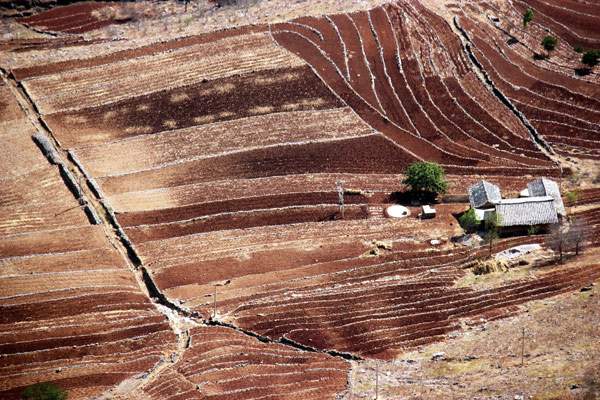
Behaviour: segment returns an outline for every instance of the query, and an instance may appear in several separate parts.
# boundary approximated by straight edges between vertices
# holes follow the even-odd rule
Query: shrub
[[[546,36],[542,39],[541,44],[545,50],[549,53],[554,50],[555,50],[557,43],[557,39],[552,36]]]
[[[523,25],[525,28],[528,24],[528,23],[532,21],[534,16],[533,10],[531,8],[527,8],[523,16]]]
[[[573,50],[577,53],[583,53],[584,49],[583,46],[579,45],[577,45],[573,47]]]
[[[460,217],[459,220],[460,225],[468,232],[472,232],[473,231],[478,227],[479,223],[479,222],[476,217],[475,211],[472,207]]]
[[[68,393],[57,386],[53,385],[48,382],[44,382],[33,385],[26,388],[23,394],[23,400],[67,400]]]
[[[596,50],[588,50],[582,57],[581,62],[585,65],[590,68],[592,68],[597,65],[600,59],[600,51]]]

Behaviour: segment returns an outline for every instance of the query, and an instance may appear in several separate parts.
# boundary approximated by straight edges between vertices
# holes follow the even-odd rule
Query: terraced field
[[[190,345],[183,358],[165,372],[156,378],[137,395],[152,399],[190,399],[194,398],[221,399],[250,399],[265,398],[290,399],[318,399],[333,398],[345,389],[349,363],[338,358],[317,353],[310,353],[297,350],[281,345],[263,343],[228,328],[218,327],[197,327],[190,332]]]
[[[221,30],[111,53],[13,69],[2,75],[7,84],[0,85],[1,136],[8,150],[0,166],[0,253],[2,311],[0,394],[13,399],[30,383],[47,379],[68,388],[72,398],[89,398],[118,387],[116,395],[155,399],[237,398],[340,398],[347,388],[349,359],[372,358],[392,360],[407,350],[444,339],[467,319],[498,318],[519,314],[521,304],[586,286],[600,277],[600,264],[541,267],[530,275],[484,287],[467,287],[456,284],[489,249],[461,245],[454,240],[463,233],[455,217],[468,208],[465,188],[483,178],[501,186],[504,195],[513,197],[535,178],[568,176],[573,163],[559,167],[563,156],[592,163],[598,158],[598,79],[595,73],[578,76],[571,48],[575,44],[596,45],[598,38],[594,4],[549,0],[498,2],[447,2],[443,16],[424,1],[389,2],[361,12],[302,17],[282,23]],[[401,219],[387,218],[384,208],[402,198],[401,172],[414,160],[433,160],[443,165],[453,186],[432,220],[419,220],[420,207],[407,203],[411,215]],[[578,196],[590,247],[597,247],[600,236],[595,185]],[[87,29],[85,21],[61,26],[60,7],[55,21],[34,16],[24,22],[60,31]],[[550,58],[539,57],[538,37],[547,29],[560,38],[560,45]],[[30,138],[40,130],[64,165],[50,165]],[[520,244],[548,242],[547,234],[500,239],[494,252]],[[521,28],[522,11],[527,5],[536,8],[536,18],[526,31]],[[19,42],[21,51],[47,51],[44,46],[61,48],[58,40],[37,45]],[[89,203],[80,199],[66,172],[80,178]],[[336,182],[342,180],[344,207],[340,209]],[[573,27],[556,22],[573,13]]]
[[[165,316],[161,315],[142,292],[134,274],[125,259],[109,241],[102,226],[92,225],[61,177],[58,166],[49,164],[31,139],[35,129],[20,107],[7,85],[1,85],[2,105],[1,137],[5,154],[0,161],[0,280],[0,397],[7,399],[20,398],[25,387],[38,381],[49,381],[69,390],[72,398],[91,398],[134,376],[144,373],[176,350],[176,338]]]
[[[113,18],[104,18],[94,12],[100,11],[112,6],[116,6],[119,3],[102,2],[92,3],[76,4],[58,8],[35,15],[18,19],[18,21],[40,30],[73,34],[80,34],[117,23],[122,23],[127,21],[117,20]]]
[[[597,14],[582,14],[576,9],[559,8],[552,4],[535,1],[531,4],[541,16],[527,33],[519,27],[511,29],[513,35],[493,24],[480,24],[469,15],[473,12],[491,12],[502,17],[501,20],[512,19],[523,12],[524,2],[515,2],[512,7],[491,8],[477,1],[458,11],[455,22],[463,31],[472,48],[472,53],[496,86],[551,146],[554,151],[561,155],[595,160],[599,158],[598,136],[600,131],[600,104],[597,100],[599,79],[596,74],[582,75],[573,73],[583,69],[571,47],[575,45],[598,46]],[[550,58],[536,62],[535,57],[541,50],[535,39],[547,33],[546,29],[564,41]],[[571,30],[584,29],[585,25],[597,27],[586,31],[588,36],[582,36]],[[573,16],[566,19],[572,25],[566,26],[556,21],[564,17],[563,12]],[[511,37],[516,37],[517,43],[509,42]]]

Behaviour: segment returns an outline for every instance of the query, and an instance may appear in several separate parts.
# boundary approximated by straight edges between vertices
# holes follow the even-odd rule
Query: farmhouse
[[[558,222],[558,217],[566,215],[558,186],[555,182],[545,178],[541,178],[528,184],[529,197],[513,199],[502,199],[499,187],[489,182],[483,180],[468,188],[470,206],[474,209],[477,220],[483,221],[488,213],[494,211],[501,216],[500,227],[501,231],[506,232],[518,231],[534,227],[544,230],[548,229],[551,225]]]
[[[557,212],[554,203],[554,199],[550,196],[535,197],[514,199],[505,199],[501,200],[495,204],[495,211],[502,216],[501,219],[500,229],[505,232],[512,231],[518,231],[528,227],[536,227],[542,230],[546,230],[553,224],[558,222]]]

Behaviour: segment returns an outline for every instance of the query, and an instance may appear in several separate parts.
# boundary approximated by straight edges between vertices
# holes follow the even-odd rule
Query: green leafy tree
[[[577,45],[573,47],[573,50],[577,53],[581,53],[579,54],[583,53],[584,49],[583,46],[579,45]]]
[[[33,385],[26,388],[22,396],[23,400],[67,400],[68,396],[68,393],[57,386],[53,385],[48,382],[44,382]]]
[[[552,36],[546,36],[542,39],[541,44],[548,54],[549,55],[551,51],[555,51],[557,43],[557,39]]]
[[[477,220],[475,211],[472,207],[460,217],[459,220],[460,225],[468,232],[471,232],[475,230],[479,224],[479,221]]]
[[[583,54],[581,61],[582,63],[591,69],[592,68],[598,64],[600,59],[600,51],[596,50],[590,50]]]
[[[494,211],[490,211],[492,212],[487,213],[484,220],[485,232],[484,239],[488,242],[489,246],[489,256],[491,256],[494,241],[499,238],[499,228],[502,223],[502,215]]]
[[[441,166],[434,162],[413,162],[409,165],[408,169],[403,172],[406,176],[402,183],[411,187],[412,191],[416,192],[420,192],[426,196],[444,195],[449,187],[449,183],[445,179],[445,171]]]
[[[532,21],[534,16],[533,10],[531,8],[527,8],[523,16],[523,25],[525,29],[527,27],[528,23]]]

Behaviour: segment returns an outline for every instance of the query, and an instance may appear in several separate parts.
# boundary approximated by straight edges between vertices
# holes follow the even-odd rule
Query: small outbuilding
[[[418,216],[422,219],[426,219],[433,218],[436,216],[436,210],[428,205],[424,205],[422,208],[422,213]]]
[[[489,208],[494,206],[494,204],[502,199],[501,193],[499,187],[489,182],[483,180],[467,188],[468,192],[470,204],[472,208]]]

